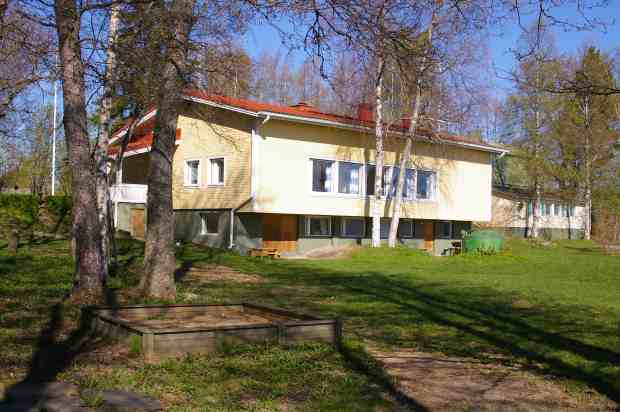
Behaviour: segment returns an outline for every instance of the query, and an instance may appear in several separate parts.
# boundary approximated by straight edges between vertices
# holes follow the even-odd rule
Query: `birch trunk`
[[[100,128],[97,147],[95,153],[96,177],[97,205],[100,228],[102,254],[105,264],[106,270],[104,274],[103,283],[107,274],[107,269],[110,258],[110,235],[112,227],[111,218],[111,203],[109,187],[108,160],[108,150],[110,138],[110,132],[111,112],[113,92],[113,73],[116,62],[116,56],[114,48],[118,24],[118,5],[111,7],[111,12],[109,22],[108,41],[106,61],[106,68],[104,82],[104,90],[101,104],[99,120],[100,120]]]
[[[592,177],[591,168],[592,170],[591,161],[591,143],[589,134],[589,130],[586,130],[586,138],[584,150],[585,150],[585,177],[584,181],[585,186],[584,191],[584,237],[587,241],[591,239],[592,225]]]
[[[415,93],[413,113],[410,122],[405,145],[399,163],[399,173],[392,217],[390,225],[388,244],[389,247],[395,247],[397,239],[398,229],[401,212],[403,191],[406,174],[406,165],[411,156],[411,152],[419,118],[419,112],[422,102],[422,75],[426,68],[427,56],[424,55],[421,62],[421,69],[416,77],[415,88]],[[428,30],[428,46],[427,53],[432,45],[433,28],[436,23],[436,14],[434,10]]]
[[[178,114],[182,103],[181,95],[185,85],[184,72],[187,68],[187,56],[189,41],[189,35],[192,25],[193,0],[179,0],[172,5],[172,26],[174,31],[172,41],[164,58],[166,59],[157,98],[157,110],[152,147],[150,153],[148,176],[147,213],[147,229],[145,247],[144,273],[140,285],[146,297],[172,300],[176,298],[174,272],[176,264],[174,250],[174,220],[172,198],[172,161],[176,136]]]
[[[372,247],[380,247],[380,226],[382,211],[382,185],[383,175],[384,153],[384,133],[385,133],[383,121],[383,87],[384,61],[380,58],[375,87],[376,110],[375,117],[375,135],[376,151],[374,193],[372,204]]]
[[[95,173],[87,130],[87,116],[85,98],[84,66],[81,58],[80,37],[80,15],[73,0],[57,0],[54,5],[60,55],[64,111],[63,122],[68,155],[69,165],[74,172],[72,176],[73,219],[72,230],[75,241],[75,261],[76,269],[73,293],[79,295],[86,301],[99,299],[103,293],[102,273],[105,274],[104,262],[101,252],[101,237],[96,207]]]

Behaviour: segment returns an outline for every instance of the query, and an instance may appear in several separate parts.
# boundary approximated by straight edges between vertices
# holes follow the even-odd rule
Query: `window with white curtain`
[[[417,171],[416,192],[416,199],[423,200],[430,200],[435,198],[434,194],[435,178],[436,174],[432,171],[419,170]]]
[[[403,186],[403,199],[409,200],[413,200],[415,197],[415,170],[411,169],[406,169],[404,185]],[[395,166],[389,168],[391,174],[390,176],[389,197],[395,197],[400,173],[400,168]]]
[[[334,161],[318,159],[311,159],[312,165],[312,192],[332,192],[333,181]]]
[[[327,216],[306,216],[306,235],[313,237],[324,237],[331,236],[331,217]]]
[[[366,195],[370,196],[374,195],[375,191],[376,168],[376,166],[371,164],[367,164],[366,167]]]
[[[225,167],[225,163],[224,158],[211,158],[210,161],[210,168],[209,185],[224,185]]]
[[[184,182],[185,186],[199,186],[200,180],[200,160],[186,160],[185,165],[184,178]]]
[[[339,162],[338,175],[338,189],[339,193],[352,194],[361,194],[361,177],[362,165],[357,163],[345,162]]]
[[[353,237],[360,238],[364,237],[365,233],[365,218],[348,218],[346,217],[342,219],[342,233],[344,237]]]

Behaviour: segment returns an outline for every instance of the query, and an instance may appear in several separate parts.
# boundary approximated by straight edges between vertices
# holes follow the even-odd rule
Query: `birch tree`
[[[114,92],[114,81],[113,77],[115,69],[116,59],[115,45],[119,20],[119,5],[111,5],[108,29],[108,37],[106,53],[106,60],[103,83],[103,94],[101,100],[99,116],[99,131],[95,153],[96,183],[97,206],[100,229],[102,256],[107,268],[110,259],[110,255],[111,209],[110,190],[109,186],[108,153],[111,129],[112,112],[112,100]]]

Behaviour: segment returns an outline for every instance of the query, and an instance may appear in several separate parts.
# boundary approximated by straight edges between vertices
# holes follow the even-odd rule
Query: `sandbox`
[[[190,353],[208,353],[218,350],[224,345],[239,343],[264,343],[269,342],[287,345],[305,342],[322,342],[337,345],[341,338],[342,328],[340,320],[329,320],[266,306],[248,303],[237,304],[193,305],[143,305],[112,307],[95,307],[85,308],[83,315],[89,322],[94,332],[101,335],[130,342],[133,350],[139,350],[148,361],[157,361],[165,358],[178,356]]]

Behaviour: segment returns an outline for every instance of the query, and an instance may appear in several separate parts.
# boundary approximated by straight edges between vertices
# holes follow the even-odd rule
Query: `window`
[[[200,176],[200,160],[187,160],[185,164],[184,182],[185,186],[199,186]]]
[[[388,175],[387,171],[383,173],[388,177],[389,177],[389,191],[388,196],[391,197],[395,197],[396,195],[396,191],[400,172],[400,168],[395,166],[393,167],[385,168],[390,170],[389,175]]]
[[[434,188],[435,172],[429,171],[417,170],[416,194],[416,198],[422,200],[429,200],[433,199],[434,195]]]
[[[380,238],[388,238],[389,234],[390,224],[390,220],[388,219],[381,219],[380,224]]]
[[[339,162],[338,177],[339,182],[338,185],[338,189],[339,193],[354,194],[360,194],[361,190],[360,184],[361,178],[362,165],[356,163],[344,162]]]
[[[210,161],[210,168],[209,185],[224,185],[225,171],[225,162],[224,158],[211,158]]]
[[[437,222],[438,228],[437,234],[439,238],[441,238],[448,239],[452,237],[452,223],[449,221],[439,221],[441,222]]]
[[[315,159],[311,159],[312,165],[312,192],[332,192],[332,183],[333,169],[334,161]]]
[[[532,200],[528,200],[527,207],[527,212],[528,216],[531,216],[533,213],[533,204]]]
[[[413,220],[407,219],[399,219],[398,232],[398,237],[401,238],[412,238],[414,235],[414,227]]]
[[[213,212],[206,213],[200,213],[201,221],[201,234],[205,235],[208,234],[217,234],[219,231],[219,213]]]
[[[361,218],[342,218],[342,233],[343,237],[351,237],[360,238],[364,237],[365,233],[365,219]]]
[[[411,200],[415,198],[415,170],[411,169],[406,169],[405,180],[403,190],[403,198]]]
[[[541,200],[540,203],[540,215],[543,216],[547,213],[547,206],[545,202]]]
[[[326,237],[331,236],[331,217],[327,216],[310,216],[306,218],[306,232],[308,236],[317,237]]]
[[[366,194],[370,196],[375,194],[375,190],[376,168],[376,166],[374,165],[367,164],[366,167]]]
[[[371,196],[375,194],[376,165],[366,164],[366,195]],[[389,173],[390,167],[385,165],[383,169],[382,184],[382,195],[386,193],[386,187],[389,180]]]
[[[554,203],[553,211],[553,215],[556,216],[561,216],[561,204],[558,203]]]

